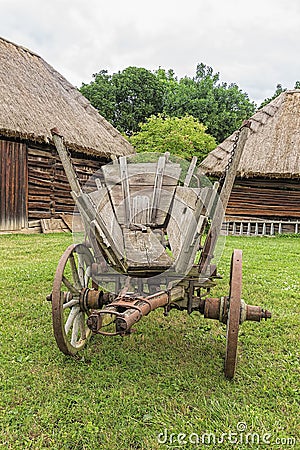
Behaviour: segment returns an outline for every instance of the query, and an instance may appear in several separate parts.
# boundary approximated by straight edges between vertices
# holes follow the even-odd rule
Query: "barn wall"
[[[26,145],[18,142],[10,142],[0,138],[0,231],[14,230],[18,230],[27,226],[27,196],[28,190],[27,183],[28,179],[27,172],[27,158]]]
[[[62,213],[73,213],[74,209],[74,202],[70,194],[70,187],[62,165],[55,149],[30,146],[28,148],[28,220],[35,220],[45,218],[59,218]],[[107,159],[93,157],[85,154],[73,153],[72,159],[78,177],[82,186],[85,184],[92,174],[98,170],[102,165],[108,163]]]
[[[75,204],[70,194],[70,187],[56,149],[49,146],[28,144],[0,137],[0,231],[8,231],[19,230],[28,226],[28,222],[41,219],[60,218],[62,213],[73,213]],[[83,187],[93,174],[103,165],[108,163],[108,159],[73,152],[72,159],[77,175]]]
[[[243,217],[251,217],[282,220],[285,219],[300,219],[300,180],[292,179],[271,179],[255,178],[253,179],[239,179],[235,182],[226,211],[226,216]]]

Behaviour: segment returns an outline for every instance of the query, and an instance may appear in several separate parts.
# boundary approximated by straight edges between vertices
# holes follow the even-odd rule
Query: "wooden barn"
[[[229,232],[243,234],[271,234],[289,232],[300,232],[300,90],[293,90],[284,92],[271,102],[253,115],[250,119],[251,123],[250,134],[245,146],[238,170],[237,178],[229,202],[226,212],[226,220]],[[232,149],[234,140],[237,132],[235,132],[210,153],[201,164],[203,170],[207,175],[218,177],[224,172]]]
[[[131,146],[91,105],[85,97],[61,75],[40,57],[29,50],[0,38],[0,231],[29,229],[38,231],[41,224],[57,221],[74,210],[74,205],[70,193],[70,189],[51,137],[50,129],[57,127],[62,135],[75,163],[78,176],[83,183],[96,171],[115,156],[125,155],[135,152]]]

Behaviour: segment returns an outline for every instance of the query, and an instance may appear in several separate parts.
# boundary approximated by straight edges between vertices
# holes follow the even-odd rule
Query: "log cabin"
[[[250,133],[245,146],[238,169],[237,176],[226,211],[226,221],[228,230],[233,234],[255,234],[296,233],[300,232],[300,90],[290,90],[284,92],[264,107],[256,112],[250,119]],[[230,156],[238,129],[208,155],[201,164],[201,168],[206,175],[219,178],[224,172]]]
[[[70,193],[70,188],[52,140],[51,131],[55,126],[64,137],[66,145],[71,154],[79,178],[82,184],[104,164],[108,163],[114,157],[132,154],[134,150],[121,134],[107,122],[80,92],[42,58],[26,48],[0,38],[0,231],[40,230],[40,221],[59,220],[64,215],[73,213],[74,203]]]

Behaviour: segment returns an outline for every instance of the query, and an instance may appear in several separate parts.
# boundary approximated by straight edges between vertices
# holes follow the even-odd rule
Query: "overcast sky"
[[[172,68],[178,77],[195,75],[196,64],[202,62],[213,67],[214,71],[220,73],[221,81],[236,83],[250,98],[258,103],[273,94],[278,83],[289,89],[294,87],[295,81],[300,80],[300,0],[147,0],[50,0],[0,0],[0,35],[37,53],[76,86],[80,87],[82,82],[89,83],[94,73],[106,68],[111,74],[132,65],[154,70],[160,66],[165,69]]]

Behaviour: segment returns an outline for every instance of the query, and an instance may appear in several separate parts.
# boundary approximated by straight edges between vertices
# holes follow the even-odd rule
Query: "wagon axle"
[[[87,325],[93,333],[108,335],[122,335],[129,334],[132,326],[145,316],[155,309],[162,307],[176,308],[176,300],[181,300],[184,293],[180,288],[175,292],[160,292],[151,296],[145,297],[127,295],[112,302],[104,309],[101,309],[103,305],[101,302],[96,305],[94,299],[100,296],[98,291],[89,290],[86,308],[94,309],[87,319]],[[203,314],[205,318],[210,319],[218,320],[222,323],[226,324],[228,320],[228,316],[230,301],[229,297],[223,297],[219,298],[207,298],[200,303],[199,312]],[[246,321],[254,321],[259,322],[263,319],[271,318],[271,313],[267,310],[263,309],[259,306],[248,305],[241,299],[239,325]],[[103,320],[106,316],[114,317],[115,331],[110,333],[102,330]],[[169,303],[170,294],[172,295],[174,303]]]
[[[208,298],[204,301],[203,312],[202,312],[205,318],[218,320],[223,323],[227,324],[228,316],[229,305],[230,297],[222,297],[220,298]],[[267,319],[271,318],[271,313],[267,310],[262,309],[260,306],[248,305],[241,299],[239,324],[241,324],[245,321],[255,321],[259,322],[263,319],[267,320]]]

